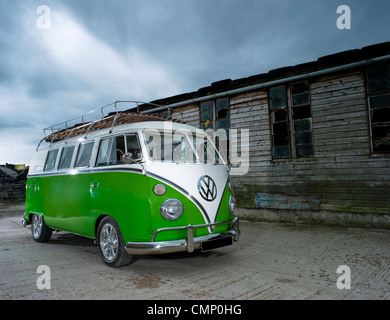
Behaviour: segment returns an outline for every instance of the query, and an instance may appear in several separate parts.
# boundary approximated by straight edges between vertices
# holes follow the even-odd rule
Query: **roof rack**
[[[55,142],[65,140],[65,144],[72,137],[83,135],[85,140],[90,132],[99,130],[109,128],[111,133],[115,125],[119,125],[129,123],[133,123],[147,121],[173,121],[171,117],[158,116],[154,114],[148,114],[151,110],[146,109],[149,107],[159,107],[159,109],[163,106],[152,103],[137,101],[117,101],[93,110],[71,119],[48,127],[43,129],[44,133],[44,138],[39,143],[36,150],[38,150],[43,141],[49,142],[50,146]],[[118,103],[128,103],[135,104],[131,108],[124,111],[118,111]],[[115,109],[113,111],[105,114],[106,109],[110,107]],[[169,107],[165,107],[168,109],[168,114],[171,115],[171,111]],[[140,111],[140,106],[147,110]],[[174,120],[175,122],[184,123],[178,120]],[[136,112],[129,111],[136,108]]]

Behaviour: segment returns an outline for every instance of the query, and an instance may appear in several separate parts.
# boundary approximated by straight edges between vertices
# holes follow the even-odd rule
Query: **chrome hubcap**
[[[100,248],[103,255],[108,261],[111,261],[115,259],[118,253],[118,237],[117,233],[115,229],[111,224],[107,223],[102,227],[100,234]]]
[[[40,235],[42,231],[42,229],[43,219],[41,215],[35,215],[33,216],[32,227],[32,231],[34,239],[37,239]]]

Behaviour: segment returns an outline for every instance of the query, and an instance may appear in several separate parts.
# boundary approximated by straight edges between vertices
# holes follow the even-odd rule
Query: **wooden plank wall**
[[[266,203],[257,197],[266,194],[285,197],[315,196],[321,200],[318,209],[335,211],[373,213],[390,213],[390,156],[371,155],[368,112],[366,99],[364,73],[360,70],[329,75],[310,80],[310,88],[315,157],[309,158],[273,160],[271,152],[271,137],[267,89],[252,91],[230,97],[231,129],[250,129],[250,166],[247,175],[232,177],[236,196],[239,206],[253,208],[257,204]],[[194,104],[174,111],[174,116],[199,128],[199,105]],[[281,209],[272,200],[274,209]]]
[[[200,126],[200,116],[199,105],[197,104],[191,104],[193,105],[188,105],[183,107],[177,108],[173,110],[172,118],[175,119],[183,121],[187,124],[199,128]]]

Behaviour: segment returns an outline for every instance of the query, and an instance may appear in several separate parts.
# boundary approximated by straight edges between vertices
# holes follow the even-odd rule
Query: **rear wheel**
[[[31,226],[32,236],[35,241],[40,242],[46,242],[50,240],[53,230],[47,226],[44,220],[44,216],[35,214],[32,217]]]
[[[131,260],[132,256],[128,254],[125,248],[125,243],[116,220],[113,218],[108,216],[103,218],[99,225],[97,233],[97,241],[98,247],[102,260],[109,266],[114,268],[123,266],[129,264]]]

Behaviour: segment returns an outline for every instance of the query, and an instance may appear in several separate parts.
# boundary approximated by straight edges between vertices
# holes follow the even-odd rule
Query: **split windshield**
[[[223,160],[209,138],[203,135],[197,135],[191,132],[160,132],[156,130],[145,132],[145,139],[149,158],[153,161],[158,161],[178,163],[191,163],[214,164],[224,164]]]

